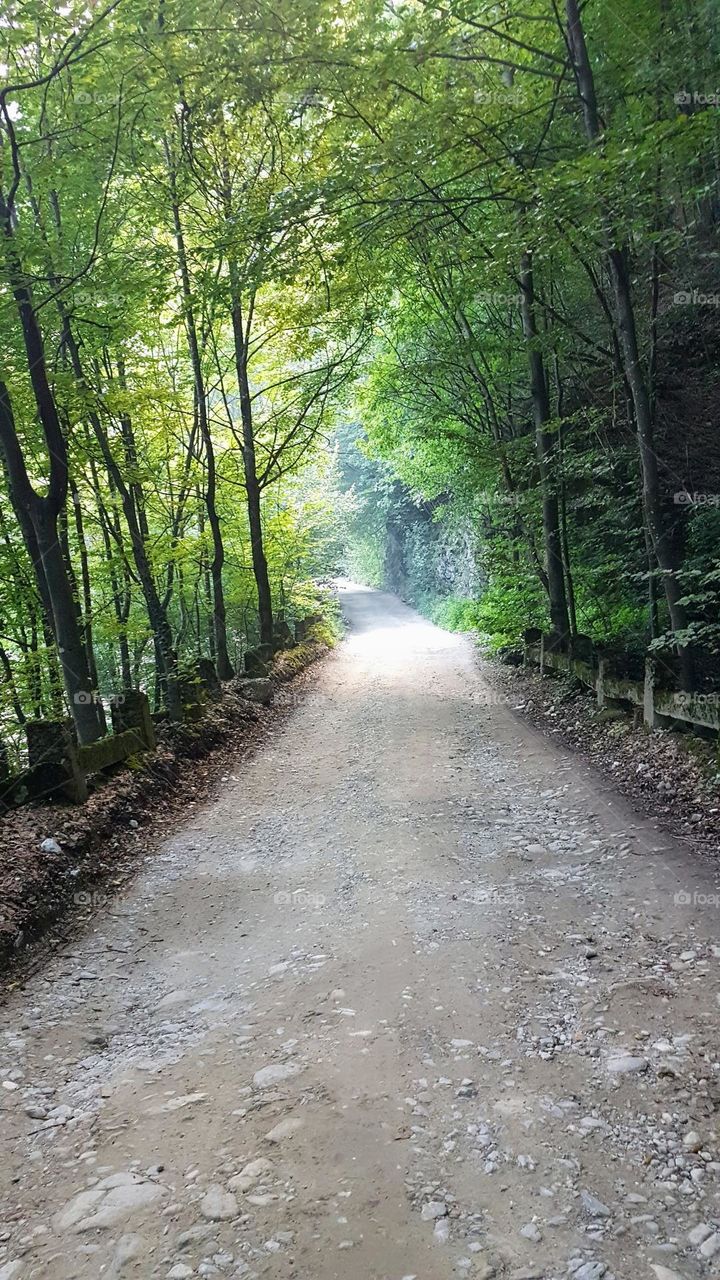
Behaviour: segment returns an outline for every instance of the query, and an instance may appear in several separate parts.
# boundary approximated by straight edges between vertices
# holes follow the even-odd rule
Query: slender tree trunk
[[[202,367],[185,241],[177,192],[176,175],[169,145],[165,139],[164,146],[170,185],[171,204],[178,262],[180,272],[186,331],[195,391],[195,406],[205,457],[206,471],[205,504],[212,537],[213,553],[210,569],[213,591],[213,616],[215,660],[220,680],[229,680],[235,675],[228,651],[226,613],[223,582],[223,571],[225,555],[220,521],[217,509],[217,482],[214,446],[208,418],[206,389]]]
[[[257,588],[260,631],[260,640],[263,645],[272,645],[273,639],[272,601],[267,562],[264,549],[261,512],[261,490],[258,480],[253,427],[252,407],[247,370],[247,351],[236,265],[230,262],[231,291],[231,314],[234,342],[236,369],[240,400],[243,446],[242,450],[251,544],[252,565]]]
[[[50,468],[56,473],[47,496],[39,497],[30,483],[16,429],[9,395],[4,384],[0,384],[0,447],[3,451],[11,484],[13,508],[23,507],[28,513],[34,534],[27,552],[37,554],[52,612],[53,636],[58,648],[65,689],[79,740],[86,744],[102,736],[104,729],[87,661],[87,655],[78,623],[77,606],[62,551],[58,524],[59,512],[65,500],[67,481],[65,446],[63,439],[61,455],[54,455]]]
[[[52,603],[29,507],[16,502],[12,484],[0,442],[0,454],[2,458],[6,485],[34,576],[41,608],[42,630],[48,657],[47,663],[51,710],[54,718],[61,718],[65,713],[63,705],[63,684],[55,635]],[[10,545],[4,521],[0,512],[0,520],[6,545]],[[30,607],[34,616],[32,601]]]
[[[81,502],[79,492],[74,482],[70,479],[70,494],[73,507],[80,560],[83,601],[83,609],[81,619],[88,664],[93,689],[97,689],[99,685],[97,664],[94,643],[92,617],[92,598],[89,562],[85,537]],[[102,718],[104,732],[107,728],[103,705],[98,701],[98,711]],[[67,557],[69,564],[70,558],[69,551]]]
[[[163,668],[168,712],[172,719],[182,719],[182,706],[177,686],[177,659],[173,645],[173,637],[166,610],[159,596],[150,567],[146,546],[148,534],[142,490],[137,475],[137,457],[131,422],[123,414],[121,430],[129,473],[134,477],[127,485],[115,459],[104,426],[97,412],[91,408],[88,413],[88,419],[101,451],[109,475],[119,495],[129,532],[133,558],[145,601],[151,627],[157,639],[157,645],[163,659]],[[64,341],[70,354],[73,371],[80,386],[86,390],[88,386],[81,360],[78,346],[69,323],[69,316],[63,312]]]
[[[72,589],[58,541],[58,519],[67,501],[68,473],[67,448],[48,375],[44,344],[28,285],[16,250],[11,210],[0,192],[0,223],[3,235],[8,276],[21,328],[30,384],[48,455],[48,493],[40,498],[30,482],[23,452],[17,433],[9,393],[4,384],[0,384],[0,443],[5,459],[13,493],[13,506],[26,508],[33,527],[35,547],[28,546],[29,554],[38,553],[45,574],[66,692],[78,736],[82,742],[91,742],[103,735],[104,728],[82,641]]]
[[[9,691],[15,717],[20,726],[24,726],[27,720],[14,676],[13,665],[5,648],[0,643],[0,665]]]
[[[90,471],[97,509],[110,581],[115,617],[117,625],[120,662],[120,689],[132,689],[132,671],[127,629],[131,600],[129,585],[129,578],[121,532],[117,511],[113,510],[114,521],[104,501],[94,459],[90,459]],[[117,544],[120,554],[119,568],[113,551],[113,541]],[[120,572],[123,576],[123,583],[121,587]]]
[[[658,459],[654,445],[654,423],[648,381],[642,368],[625,246],[619,245],[612,222],[607,218],[608,263],[613,290],[623,363],[632,398],[643,484],[642,500],[646,526],[654,554],[661,572],[672,630],[681,633],[687,626],[687,613],[680,601],[683,594],[677,576],[677,565],[666,526],[660,490]],[[586,136],[591,144],[597,144],[602,132],[593,73],[589,58],[578,0],[566,0],[567,39],[582,107]],[[680,648],[683,686],[689,690],[694,686],[693,655],[688,645]]]
[[[537,345],[538,334],[535,313],[534,283],[531,252],[525,251],[522,256],[520,272],[522,324],[527,345],[530,374],[530,385],[542,500],[543,522],[551,626],[561,645],[566,642],[570,630],[563,561],[559,508],[554,472],[555,437],[547,428],[551,418],[548,384],[542,354]]]
[[[70,587],[55,516],[45,508],[39,511],[35,521],[42,563],[52,600],[56,634],[61,641],[60,650],[64,681],[80,742],[91,742],[103,735],[105,719],[100,717],[101,707],[98,701],[95,686],[91,682],[84,639],[77,623],[77,602]]]

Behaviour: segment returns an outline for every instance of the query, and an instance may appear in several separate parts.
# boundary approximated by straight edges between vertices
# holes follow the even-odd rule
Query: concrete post
[[[87,799],[87,784],[85,774],[79,763],[76,740],[69,721],[60,722],[33,720],[27,722],[25,727],[28,750],[29,769],[27,776],[27,787],[31,799],[37,799],[60,790],[73,802],[80,803]]]
[[[117,734],[130,730],[135,732],[139,741],[139,750],[156,750],[156,736],[148,699],[145,693],[140,690],[127,690],[111,699],[111,712],[113,732]]]
[[[656,678],[656,663],[653,657],[647,656],[645,660],[645,672],[643,702],[643,719],[646,726],[651,729],[657,728],[658,718],[655,711],[654,700],[654,693]]]
[[[607,667],[607,659],[604,657],[598,657],[596,681],[596,699],[598,708],[602,709],[606,706],[605,685],[605,678]]]

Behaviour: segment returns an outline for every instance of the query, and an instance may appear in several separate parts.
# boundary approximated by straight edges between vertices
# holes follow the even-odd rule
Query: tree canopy
[[[688,683],[719,643],[720,525],[717,368],[720,342],[717,47],[712,0],[599,3],[379,0],[231,4],[221,0],[132,0],[54,7],[40,1],[8,5],[0,32],[0,298],[0,643],[2,736],[16,744],[27,719],[71,715],[83,742],[105,732],[104,697],[140,683],[173,716],[184,663],[205,655],[228,680],[248,645],[272,646],[278,619],[307,603],[311,580],[339,566],[343,540],[354,569],[426,603],[446,597],[445,618],[466,619],[505,639],[534,624],[550,627],[561,642],[576,634],[675,648]]]

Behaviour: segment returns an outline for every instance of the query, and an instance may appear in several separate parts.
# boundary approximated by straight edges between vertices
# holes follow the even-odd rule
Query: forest
[[[720,66],[714,0],[526,1],[521,7],[483,0],[276,0],[171,0],[9,2],[2,18],[0,64],[0,460],[0,733],[8,759],[21,759],[27,722],[71,716],[80,743],[92,743],[108,730],[108,699],[140,686],[171,719],[179,715],[183,672],[200,657],[211,659],[220,680],[231,680],[250,646],[273,646],[284,623],[317,607],[317,581],[340,571],[396,591],[445,623],[513,644],[528,626],[547,628],[562,647],[580,634],[602,643],[674,654],[684,689],[708,677],[720,650],[720,272]]]

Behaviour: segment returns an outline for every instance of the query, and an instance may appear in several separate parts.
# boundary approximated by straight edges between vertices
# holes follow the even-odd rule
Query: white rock
[[[198,1092],[190,1094],[177,1096],[170,1099],[160,1108],[164,1112],[172,1112],[202,1101],[207,1097],[206,1093],[202,1092]]]
[[[530,1221],[521,1228],[519,1234],[523,1237],[538,1244],[542,1239],[542,1235],[537,1225]]]
[[[32,1119],[42,1120],[46,1118],[48,1114],[47,1108],[41,1105],[32,1104],[25,1107],[25,1114]]]
[[[200,1204],[200,1210],[204,1217],[210,1221],[219,1221],[231,1219],[237,1216],[239,1212],[238,1204],[235,1195],[224,1190],[221,1186],[214,1184],[207,1191]]]
[[[231,1178],[228,1185],[232,1192],[246,1192],[260,1180],[273,1172],[273,1165],[268,1159],[261,1157],[250,1162],[242,1169],[240,1173]]]
[[[64,1124],[73,1117],[74,1113],[72,1108],[67,1104],[60,1104],[48,1111],[48,1118],[58,1124]]]
[[[0,1280],[12,1280],[20,1275],[23,1267],[22,1261],[18,1260],[12,1260],[0,1267]]]
[[[253,1077],[253,1083],[257,1089],[265,1089],[292,1077],[298,1074],[303,1070],[302,1066],[296,1063],[278,1063],[269,1065],[257,1071]]]
[[[80,1232],[115,1226],[136,1212],[150,1206],[168,1192],[166,1188],[154,1182],[144,1181],[135,1174],[121,1173],[107,1177],[95,1186],[77,1195],[54,1219],[57,1231],[73,1230]]]
[[[700,1223],[688,1233],[688,1239],[691,1244],[697,1247],[703,1243],[709,1236],[713,1234],[712,1228],[705,1223]]]
[[[167,1274],[167,1280],[186,1280],[194,1274],[193,1268],[183,1263],[178,1263],[173,1266]]]
[[[608,1059],[607,1064],[607,1070],[612,1074],[617,1075],[641,1073],[647,1070],[649,1065],[648,1060],[644,1058],[631,1055],[618,1055]]]
[[[293,1137],[304,1125],[304,1121],[298,1118],[289,1117],[281,1121],[272,1128],[265,1136],[265,1140],[274,1144],[278,1144]]]
[[[142,1236],[135,1233],[125,1233],[119,1239],[115,1250],[109,1275],[124,1274],[124,1269],[127,1263],[147,1254],[147,1242]]]
[[[62,853],[61,847],[54,838],[46,838],[41,842],[40,847],[41,851],[45,853],[58,854]]]
[[[447,1215],[447,1208],[445,1202],[437,1201],[431,1201],[422,1206],[421,1217],[423,1221],[431,1221],[443,1218]]]
[[[699,1255],[705,1259],[710,1259],[716,1256],[720,1251],[720,1232],[714,1232],[711,1236],[707,1237],[701,1245],[699,1249]]]
[[[443,1217],[436,1221],[433,1234],[435,1242],[443,1245],[447,1243],[449,1238],[449,1222],[447,1217]]]

